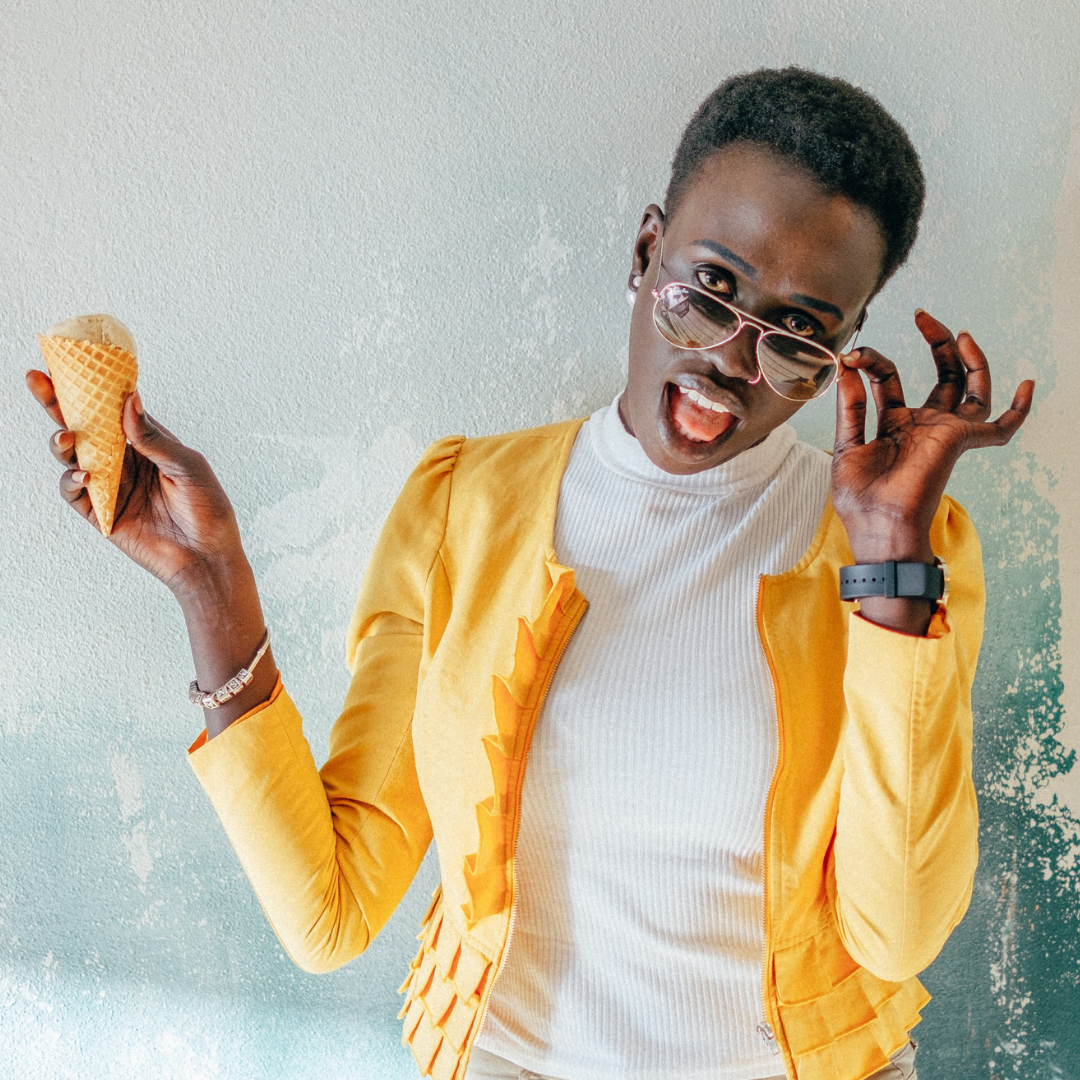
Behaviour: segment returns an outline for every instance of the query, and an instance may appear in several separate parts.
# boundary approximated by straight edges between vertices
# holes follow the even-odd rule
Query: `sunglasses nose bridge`
[[[739,325],[729,339],[706,351],[706,355],[710,356],[715,366],[726,376],[742,379],[753,385],[760,380],[761,374],[757,353],[757,348],[762,332],[761,328],[739,315]],[[744,334],[744,330],[749,330],[750,334]]]

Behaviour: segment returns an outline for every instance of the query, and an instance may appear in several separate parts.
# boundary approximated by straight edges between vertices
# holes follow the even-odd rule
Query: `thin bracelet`
[[[270,642],[270,633],[267,629],[260,645],[251,662],[220,688],[212,692],[205,692],[199,689],[197,679],[189,683],[189,699],[191,703],[206,709],[214,709],[235,697],[252,682],[255,668],[268,649]]]

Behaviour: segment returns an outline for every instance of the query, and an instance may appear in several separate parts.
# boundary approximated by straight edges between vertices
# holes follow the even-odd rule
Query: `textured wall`
[[[671,150],[695,103],[726,74],[765,64],[798,63],[850,78],[875,93],[909,129],[926,163],[930,201],[913,260],[875,303],[864,339],[901,361],[912,394],[928,385],[928,366],[909,319],[917,304],[977,335],[994,358],[998,387],[1038,377],[1038,410],[1017,445],[964,459],[951,490],[970,506],[984,538],[991,607],[976,697],[983,854],[972,911],[925,979],[936,996],[921,1027],[921,1077],[1080,1077],[1080,767],[1080,516],[1075,445],[1080,333],[1080,7],[1072,0],[1004,4],[993,0],[759,0],[497,4],[486,0],[280,0],[276,3],[7,0],[0,10],[0,441],[0,673],[0,1077],[407,1078],[394,997],[433,878],[429,862],[400,914],[363,959],[332,976],[306,976],[283,956],[183,758],[199,720],[184,698],[191,666],[179,616],[165,590],[135,571],[59,503],[44,423],[21,388],[22,371],[36,361],[33,333],[74,312],[110,310],[135,330],[147,407],[212,459],[237,506],[286,676],[319,757],[346,681],[341,646],[353,592],[382,516],[425,443],[448,432],[486,433],[578,414],[610,400],[623,378],[629,245],[642,207],[662,194]],[[806,438],[829,444],[832,399],[810,404],[799,419]]]

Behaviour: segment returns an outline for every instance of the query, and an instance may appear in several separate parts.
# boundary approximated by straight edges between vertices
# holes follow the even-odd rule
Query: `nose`
[[[706,351],[716,368],[727,377],[741,379],[751,384],[757,383],[760,379],[761,375],[757,359],[757,344],[761,331],[751,324],[743,323],[736,335],[727,342]]]

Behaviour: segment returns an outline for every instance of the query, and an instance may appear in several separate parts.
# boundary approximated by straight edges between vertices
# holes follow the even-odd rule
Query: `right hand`
[[[123,407],[123,428],[128,441],[110,541],[132,560],[150,572],[179,597],[238,560],[245,561],[234,511],[224,490],[204,457],[178,440],[143,411],[137,391],[127,398]],[[78,468],[74,449],[75,435],[66,428],[51,379],[43,372],[31,369],[25,378],[32,394],[60,429],[49,440],[51,452],[66,467],[59,484],[62,498],[92,524],[98,524],[85,485],[89,475]]]

